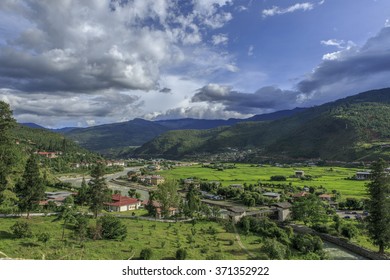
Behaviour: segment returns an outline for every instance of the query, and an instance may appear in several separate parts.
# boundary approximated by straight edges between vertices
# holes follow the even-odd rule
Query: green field
[[[236,164],[236,169],[227,169],[220,171],[209,168],[205,168],[200,165],[196,165],[187,167],[180,167],[170,170],[165,170],[160,172],[161,175],[170,178],[176,179],[196,177],[200,179],[220,181],[224,187],[233,184],[255,184],[260,181],[264,183],[272,183],[277,184],[282,183],[287,184],[291,182],[292,185],[298,187],[310,186],[317,187],[322,186],[326,188],[328,192],[335,190],[340,191],[342,198],[351,197],[362,198],[366,197],[366,192],[365,185],[367,181],[346,180],[346,178],[354,176],[359,169],[336,167],[290,167],[286,168],[282,167],[264,166],[262,167],[252,166],[248,164]],[[313,179],[309,181],[307,180],[303,181],[298,178],[288,178],[295,174],[295,170],[303,170],[305,174],[313,176]],[[287,181],[283,182],[274,182],[270,181],[270,177],[275,175],[282,175],[287,177]]]
[[[122,218],[127,227],[128,233],[125,241],[101,240],[86,240],[82,246],[71,237],[72,231],[66,228],[66,241],[61,241],[62,227],[61,222],[53,222],[54,217],[34,217],[29,220],[34,235],[47,231],[52,237],[46,245],[34,238],[17,239],[13,238],[10,228],[17,220],[25,221],[25,218],[1,218],[0,223],[0,258],[4,257],[1,252],[11,258],[32,259],[41,259],[76,260],[80,259],[97,260],[125,260],[130,258],[135,259],[139,258],[140,251],[145,248],[150,248],[153,252],[152,259],[174,259],[177,248],[185,248],[188,254],[186,259],[195,259],[199,260],[211,258],[237,260],[249,258],[247,254],[240,248],[233,233],[228,233],[219,223],[206,221],[199,221],[194,226],[190,223],[167,223]],[[211,226],[217,233],[213,234],[208,231]],[[189,235],[193,236],[193,242],[189,243]],[[194,235],[191,227],[195,227]],[[96,222],[91,219],[91,223]]]

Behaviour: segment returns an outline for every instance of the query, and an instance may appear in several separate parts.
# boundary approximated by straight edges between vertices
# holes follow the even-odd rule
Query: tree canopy
[[[369,215],[367,218],[369,234],[375,245],[379,246],[379,252],[383,254],[386,247],[390,247],[390,176],[385,170],[387,163],[382,159],[372,164],[371,182],[367,184],[367,189],[369,196],[368,207],[369,211]]]

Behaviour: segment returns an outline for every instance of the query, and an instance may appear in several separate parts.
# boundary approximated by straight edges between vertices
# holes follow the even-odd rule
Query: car
[[[350,214],[358,214],[356,213],[358,212],[354,211]]]
[[[344,216],[344,219],[350,219],[352,217],[348,216]]]

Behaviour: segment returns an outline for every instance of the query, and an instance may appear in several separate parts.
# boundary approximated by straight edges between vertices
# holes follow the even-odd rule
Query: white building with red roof
[[[119,212],[133,210],[139,209],[140,205],[141,205],[141,201],[135,198],[131,198],[126,196],[122,196],[119,194],[115,194],[113,195],[112,196],[112,202],[108,203],[105,203],[109,211]]]

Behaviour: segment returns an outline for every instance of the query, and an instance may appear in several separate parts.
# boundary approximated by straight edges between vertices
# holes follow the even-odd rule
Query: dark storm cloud
[[[275,87],[264,87],[253,93],[244,93],[231,90],[230,87],[213,84],[210,84],[198,90],[198,91],[192,98],[191,102],[204,102],[214,104],[221,104],[225,106],[226,110],[247,114],[250,113],[257,113],[263,109],[274,110],[282,108],[294,108],[299,100],[299,93],[294,91],[282,90]]]
[[[297,88],[304,93],[310,93],[321,90],[322,88],[343,83],[359,82],[373,78],[380,74],[387,72],[390,72],[390,27],[385,27],[374,37],[368,40],[366,44],[360,49],[349,49],[335,53],[334,54],[334,59],[330,60],[324,60],[313,72],[308,78],[303,80],[298,83]],[[379,81],[377,86],[381,87],[389,85],[388,80],[387,83],[384,81]]]

